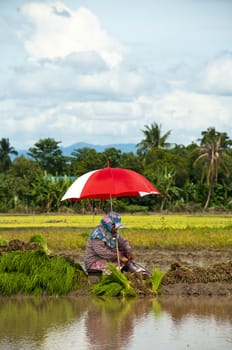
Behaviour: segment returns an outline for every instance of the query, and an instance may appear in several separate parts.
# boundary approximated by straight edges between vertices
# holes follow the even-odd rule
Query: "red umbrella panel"
[[[151,182],[147,180],[144,176],[134,171],[128,169],[120,168],[112,168],[109,166],[106,168],[100,169],[88,172],[76,179],[64,195],[61,200],[70,199],[74,200],[78,200],[90,198],[105,199],[109,199],[117,197],[130,196],[134,196],[141,197],[147,195],[155,194],[159,194],[159,191],[155,188]]]

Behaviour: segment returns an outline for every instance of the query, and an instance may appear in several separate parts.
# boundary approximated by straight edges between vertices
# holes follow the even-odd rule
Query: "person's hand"
[[[128,260],[132,260],[133,259],[133,255],[131,250],[130,250],[128,251],[127,251],[126,255],[128,259]]]
[[[122,255],[120,258],[121,262],[125,263],[128,262],[128,258],[126,256]]]

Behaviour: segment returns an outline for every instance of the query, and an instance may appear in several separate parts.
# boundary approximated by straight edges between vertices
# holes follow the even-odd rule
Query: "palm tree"
[[[154,148],[170,148],[171,144],[166,142],[167,138],[171,135],[171,130],[167,131],[163,136],[161,133],[161,125],[159,125],[155,122],[150,125],[152,126],[145,125],[145,128],[146,129],[142,130],[145,136],[145,137],[141,142],[137,144],[138,150],[137,149],[138,154],[143,155],[147,155],[148,151]]]
[[[201,133],[202,137],[200,140],[200,146],[199,150],[200,154],[196,160],[195,159],[195,164],[201,161],[203,162],[203,178],[205,176],[208,187],[208,193],[205,205],[204,204],[204,209],[207,209],[210,201],[214,186],[217,182],[219,165],[223,169],[225,174],[229,173],[228,172],[225,161],[227,155],[226,151],[228,150],[230,145],[232,145],[232,141],[228,137],[227,133],[221,133],[216,131],[214,127],[210,127],[206,130]]]
[[[11,164],[11,160],[10,155],[18,155],[18,153],[15,149],[15,148],[10,146],[10,143],[8,138],[2,138],[0,141],[0,171],[3,172],[7,171],[9,168]]]

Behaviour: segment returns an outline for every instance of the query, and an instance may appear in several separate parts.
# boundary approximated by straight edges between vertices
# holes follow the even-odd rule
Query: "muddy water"
[[[88,350],[113,350],[170,349],[195,349],[199,350],[204,349],[216,350],[221,349],[227,350],[232,349],[232,299],[226,298],[197,298],[189,299],[169,297],[163,297],[159,300],[151,299],[126,300],[122,301],[115,299],[105,300],[81,297],[80,298],[24,299],[0,299],[0,350],[14,350],[18,349],[29,350],[55,350],[64,349],[69,350],[73,349]]]

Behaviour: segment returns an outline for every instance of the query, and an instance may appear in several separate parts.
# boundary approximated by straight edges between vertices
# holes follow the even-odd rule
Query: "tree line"
[[[137,153],[125,152],[115,148],[108,148],[102,152],[98,152],[94,149],[85,147],[75,149],[70,156],[64,156],[59,142],[52,138],[41,139],[28,149],[26,156],[19,155],[16,149],[12,147],[8,138],[1,138],[0,143],[0,212],[6,213],[13,212],[29,213],[34,212],[63,212],[88,211],[105,208],[108,204],[99,200],[88,200],[72,202],[67,201],[61,202],[62,197],[74,179],[89,171],[104,168],[109,160],[112,167],[120,167],[134,170],[142,174],[151,181],[160,192],[158,196],[146,196],[142,198],[128,197],[113,200],[115,210],[134,212],[139,211],[182,211],[193,212],[211,209],[220,210],[230,210],[232,206],[232,175],[230,169],[232,169],[232,141],[226,132],[218,132],[213,126],[201,132],[201,137],[196,141],[186,146],[179,144],[174,144],[167,142],[172,130],[162,134],[162,127],[155,122],[150,125],[144,125],[143,138],[137,145]]]

